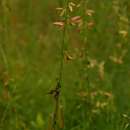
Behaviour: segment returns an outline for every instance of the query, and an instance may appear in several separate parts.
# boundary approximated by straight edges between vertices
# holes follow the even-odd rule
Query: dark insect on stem
[[[53,113],[52,124],[52,129],[55,130],[56,130],[57,126],[64,128],[63,127],[63,118],[61,118],[62,122],[61,120],[62,123],[58,123],[58,113],[60,109],[60,104],[59,100],[61,91],[61,85],[63,73],[64,60],[64,56],[65,44],[66,40],[65,36],[66,32],[67,20],[67,10],[64,17],[64,25],[62,33],[62,38],[60,50],[60,62],[59,73],[57,83],[54,89],[51,90],[48,94],[52,95],[54,99],[55,103],[55,109]],[[66,10],[68,5],[68,0],[65,0],[65,1],[66,8],[65,6]],[[60,23],[56,23],[54,24],[58,24]]]
[[[53,124],[52,125],[54,126],[52,126],[54,130],[56,129],[57,121],[58,114],[59,106],[59,98],[60,94],[61,90],[60,92],[61,86],[61,82],[58,80],[55,88],[51,90],[48,94],[52,95],[54,99],[55,103],[55,110],[54,111],[52,121],[53,119]]]
[[[57,84],[55,88],[51,90],[50,89],[50,93],[49,91],[48,94],[53,95],[53,96],[55,100],[58,96],[59,98],[61,85],[60,81],[57,81]]]

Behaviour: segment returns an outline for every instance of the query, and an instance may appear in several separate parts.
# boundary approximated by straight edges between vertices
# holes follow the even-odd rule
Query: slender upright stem
[[[66,5],[65,10],[66,8],[64,20],[64,25],[62,33],[62,37],[60,49],[60,64],[59,71],[59,75],[56,87],[55,88],[53,91],[53,93],[52,93],[54,97],[55,103],[55,109],[53,115],[53,129],[56,130],[57,122],[57,118],[58,114],[57,116],[59,108],[59,103],[61,90],[61,86],[62,82],[61,84],[63,75],[64,59],[64,55],[65,45],[66,40],[65,42],[66,38],[66,34],[67,22],[67,10],[68,0],[65,0],[65,7]]]
[[[64,50],[65,50],[64,46],[65,48],[66,36],[67,22],[67,10],[68,0],[65,0],[65,10],[66,8],[64,20],[64,25],[62,33],[62,38],[60,50],[61,54],[60,52],[60,62],[59,75],[59,81],[62,81],[63,70],[64,64]]]

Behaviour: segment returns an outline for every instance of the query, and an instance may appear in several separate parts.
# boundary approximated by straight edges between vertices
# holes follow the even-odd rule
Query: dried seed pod
[[[69,61],[73,60],[73,57],[69,55],[65,55],[65,61]]]
[[[60,15],[61,17],[65,15],[66,11],[66,9],[63,9],[60,13],[59,17]]]
[[[86,15],[88,16],[92,16],[95,12],[95,11],[91,9],[87,9],[89,10],[86,10]]]
[[[60,21],[55,22],[53,24],[57,26],[61,26],[60,27],[64,26],[64,22]]]
[[[56,10],[60,11],[64,9],[60,7],[58,7],[57,6]]]
[[[128,35],[128,31],[124,30],[120,30],[119,32],[120,36],[121,34],[123,38],[126,38]]]
[[[73,5],[72,7],[71,3],[69,3],[68,6],[70,12],[73,12]]]
[[[82,19],[81,16],[75,16],[70,19],[70,23],[73,25],[82,23]]]
[[[95,25],[95,22],[93,21],[91,21],[87,23],[87,27],[88,29],[92,29]]]
[[[72,2],[70,2],[70,5],[74,7],[75,5],[76,7],[76,4]]]
[[[76,58],[74,54],[70,54],[69,52],[65,51],[64,56],[65,63],[66,62],[71,61],[75,59]]]

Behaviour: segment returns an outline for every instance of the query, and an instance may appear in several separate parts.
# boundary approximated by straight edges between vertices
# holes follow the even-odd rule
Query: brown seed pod
[[[63,28],[65,24],[63,21],[56,21],[58,22],[54,22],[53,24],[58,27]]]
[[[82,23],[82,19],[81,16],[75,16],[70,19],[70,23],[73,25],[80,24]]]

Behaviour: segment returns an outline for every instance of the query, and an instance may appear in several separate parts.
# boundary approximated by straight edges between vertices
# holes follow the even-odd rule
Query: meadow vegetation
[[[128,0],[1,0],[0,3],[0,130],[130,130],[130,42],[130,1]]]

